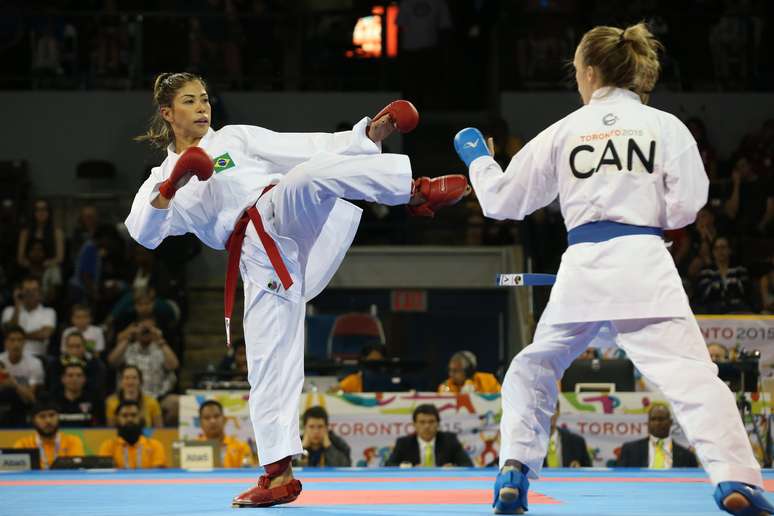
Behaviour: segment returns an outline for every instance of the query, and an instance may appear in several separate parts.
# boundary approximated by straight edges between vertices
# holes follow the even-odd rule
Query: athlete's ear
[[[591,67],[590,65],[585,67],[585,71],[584,71],[588,84],[593,84],[595,81],[597,77],[596,69],[592,66]]]
[[[173,119],[172,108],[168,106],[162,106],[159,111],[162,118],[166,121],[170,123],[172,123]]]

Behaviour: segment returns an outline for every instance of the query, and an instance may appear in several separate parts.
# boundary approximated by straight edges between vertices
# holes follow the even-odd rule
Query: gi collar
[[[611,87],[601,87],[594,91],[589,102],[591,104],[621,100],[637,101],[637,103],[641,103],[640,96],[636,93],[626,89]]]
[[[207,132],[202,138],[197,145],[199,147],[204,147],[211,139],[214,135],[215,131],[210,127]],[[174,150],[174,142],[168,145],[167,149],[168,157],[172,157],[176,158],[179,156]]]

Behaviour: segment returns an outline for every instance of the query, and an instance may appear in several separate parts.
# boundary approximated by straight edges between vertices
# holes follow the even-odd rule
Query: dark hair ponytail
[[[148,130],[142,135],[135,137],[134,140],[140,142],[147,141],[159,148],[164,149],[174,141],[174,133],[169,123],[161,116],[160,109],[164,107],[171,107],[175,96],[180,89],[190,82],[198,81],[206,88],[206,82],[198,75],[186,72],[179,73],[162,73],[157,76],[154,82],[153,92],[155,112],[151,118]]]

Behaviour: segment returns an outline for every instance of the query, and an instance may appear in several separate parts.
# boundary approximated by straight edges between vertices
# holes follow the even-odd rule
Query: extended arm
[[[480,203],[485,216],[500,220],[507,219],[520,220],[534,211],[551,203],[558,194],[558,184],[553,169],[553,162],[551,154],[551,134],[548,129],[528,143],[511,161],[505,173],[492,157],[481,133],[476,129],[468,128],[459,132],[455,138],[454,145],[461,158],[469,168],[471,183]]]

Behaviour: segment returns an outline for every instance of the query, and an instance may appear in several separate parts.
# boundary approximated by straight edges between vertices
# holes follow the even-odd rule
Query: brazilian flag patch
[[[228,169],[232,168],[236,165],[228,153],[222,155],[214,158],[214,172],[219,173]]]

